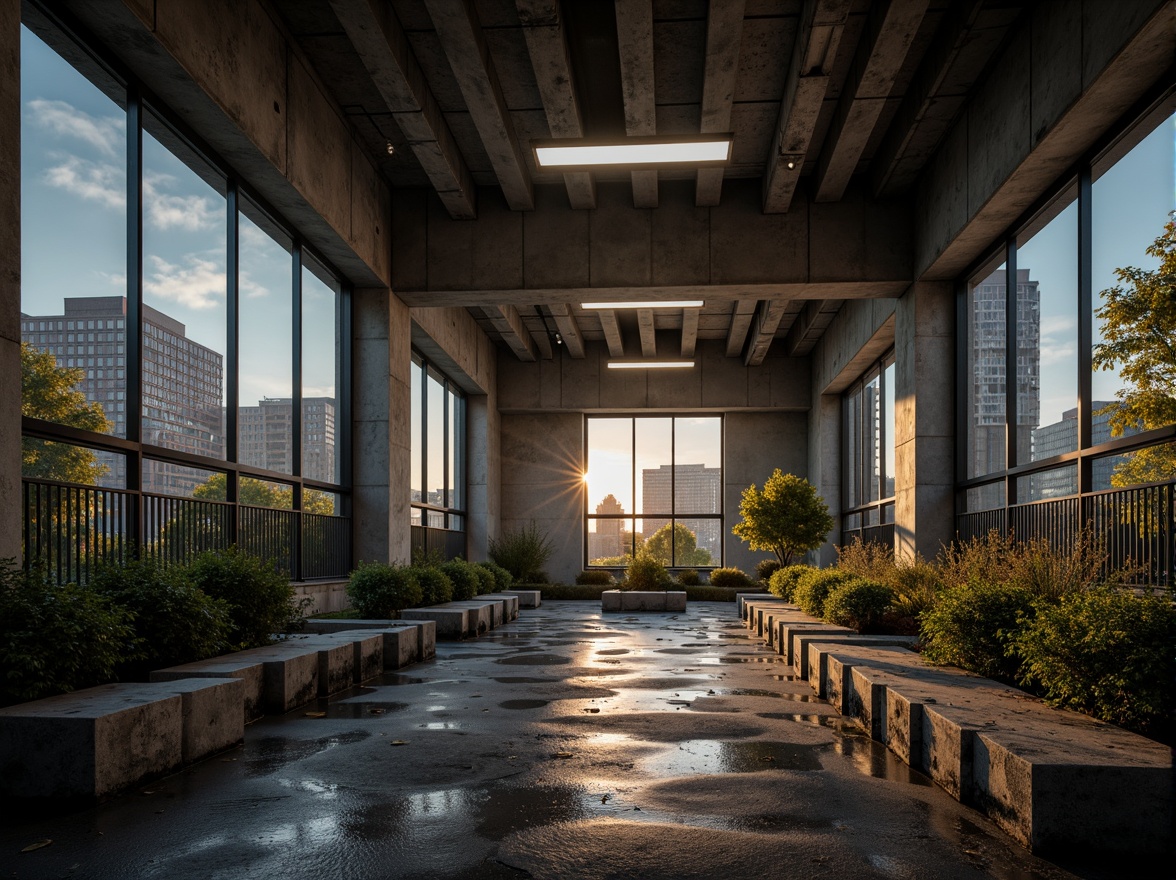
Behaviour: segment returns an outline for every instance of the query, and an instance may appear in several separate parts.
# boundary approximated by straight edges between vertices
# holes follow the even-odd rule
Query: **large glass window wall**
[[[410,472],[411,480],[410,509],[412,526],[463,532],[465,527],[466,399],[460,387],[418,353],[414,352],[410,370],[412,447]],[[453,543],[444,545],[453,549],[458,545]]]
[[[843,466],[842,541],[847,544],[856,538],[893,544],[895,479],[895,438],[894,405],[895,362],[893,352],[884,357],[846,391],[843,397]]]

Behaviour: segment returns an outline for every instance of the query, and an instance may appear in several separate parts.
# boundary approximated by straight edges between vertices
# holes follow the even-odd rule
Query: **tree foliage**
[[[808,481],[793,474],[784,474],[778,467],[765,483],[762,492],[753,484],[743,491],[740,509],[742,521],[733,527],[733,533],[749,544],[751,549],[773,552],[782,565],[789,565],[793,556],[820,547],[835,524],[826,504],[817,494],[815,489]]]
[[[23,342],[21,348],[22,391],[21,406],[22,415],[99,433],[109,433],[110,425],[101,404],[86,401],[85,394],[75,387],[84,379],[84,369],[58,366],[54,355]],[[26,437],[22,439],[22,474],[27,477],[94,485],[108,469],[99,463],[92,451],[67,443],[53,442]]]
[[[683,566],[706,566],[711,564],[712,556],[709,550],[697,547],[697,537],[694,532],[681,523],[666,523],[645,541],[643,545],[644,553],[668,565]],[[673,534],[673,557],[670,552],[671,530]]]
[[[1119,283],[1101,292],[1102,305],[1095,311],[1102,324],[1103,340],[1094,347],[1092,363],[1096,369],[1117,371],[1124,384],[1116,393],[1118,401],[1107,409],[1112,436],[1176,424],[1176,220],[1166,223],[1163,233],[1145,250],[1148,255],[1161,261],[1155,270],[1127,267],[1114,270]],[[1170,445],[1142,450],[1122,461],[1111,480],[1116,487],[1168,480],[1176,475],[1176,448]]]

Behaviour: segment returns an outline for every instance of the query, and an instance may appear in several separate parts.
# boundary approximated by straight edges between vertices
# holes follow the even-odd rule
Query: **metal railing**
[[[351,567],[351,521],[349,517],[240,505],[224,502],[103,488],[47,480],[23,479],[22,484],[22,542],[25,568],[42,568],[55,582],[84,581],[95,566],[103,562],[120,563],[136,555],[167,565],[188,563],[204,552],[238,546],[242,552],[271,561],[294,580],[346,577]]]
[[[466,554],[466,532],[414,525],[411,528],[410,545],[413,556],[426,553],[431,554],[440,554],[446,559],[452,559]]]
[[[962,540],[978,538],[993,530],[1008,534],[1016,540],[1044,540],[1061,553],[1070,551],[1081,529],[1090,527],[1101,542],[1106,556],[1104,571],[1131,570],[1140,584],[1161,587],[1173,587],[1173,568],[1176,563],[1176,481],[1172,481],[1014,505],[1007,507],[961,514],[957,518],[957,537]]]

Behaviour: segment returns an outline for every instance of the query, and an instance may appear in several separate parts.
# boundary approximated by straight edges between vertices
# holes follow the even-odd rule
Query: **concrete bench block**
[[[235,656],[243,661],[261,662],[263,688],[262,707],[265,714],[283,714],[316,699],[320,695],[319,676],[319,647],[305,639],[293,639],[274,645],[240,652]]]
[[[337,644],[324,645],[320,643],[317,650],[318,668],[318,696],[325,697],[350,688],[356,679],[356,654],[352,644],[344,639]],[[332,636],[322,637],[332,641]]]
[[[416,609],[408,609],[402,612],[403,619],[410,621],[432,621],[435,625],[435,636],[439,639],[459,639],[464,638],[469,628],[470,611],[466,608],[452,607],[443,605]]]
[[[353,645],[353,683],[360,683],[383,673],[385,666],[384,652],[385,641],[380,631],[359,629],[348,630],[317,636],[321,639],[337,640]]]
[[[753,599],[765,599],[772,598],[771,594],[764,592],[753,592],[751,593],[737,593],[735,597],[738,612],[742,619],[746,620],[748,611],[744,600]]]
[[[183,762],[183,697],[150,683],[111,684],[0,709],[0,794],[7,798],[38,801],[94,803],[121,790],[178,768]]]
[[[852,629],[828,625],[810,625],[798,626],[793,624],[788,626],[786,637],[790,646],[785,658],[794,668],[801,680],[809,680],[808,655],[808,646],[811,642],[856,635]]]
[[[880,646],[913,647],[917,642],[917,638],[912,636],[863,635],[851,632],[847,634],[835,634],[813,635],[807,639],[803,636],[797,637],[800,642],[807,645],[807,665],[803,674],[818,696],[840,706],[840,695],[849,683],[845,679],[852,664],[837,666],[837,681],[831,681],[828,659],[833,653],[847,646]],[[835,688],[835,695],[830,693],[830,687]],[[917,654],[912,652],[912,657],[917,658]]]
[[[683,612],[686,607],[686,593],[682,591],[637,591],[607,590],[602,593],[602,612]]]
[[[175,693],[180,695],[182,710],[182,759],[185,765],[233,747],[243,741],[245,724],[242,708],[244,697],[244,682],[237,678],[214,679],[200,678],[189,678],[156,684],[161,693]]]
[[[374,620],[360,619],[313,619],[306,622],[305,631],[313,633],[328,633],[358,630],[374,630],[382,632],[391,629],[413,628],[417,630],[417,655],[411,660],[426,660],[435,656],[436,635],[437,625],[433,620],[378,619]],[[385,652],[389,641],[385,637]]]
[[[512,593],[500,592],[486,594],[486,598],[501,600],[505,603],[504,608],[504,613],[506,622],[514,621],[519,617],[520,600],[519,596]]]
[[[518,600],[518,606],[521,608],[538,608],[541,604],[541,590],[518,590],[512,589],[501,591],[501,593],[515,596]]]
[[[439,607],[446,608],[461,608],[467,610],[467,636],[476,637],[489,631],[495,627],[495,618],[501,621],[502,616],[500,604],[496,609],[493,603],[474,600],[455,601]]]
[[[261,717],[265,714],[264,695],[264,668],[261,660],[237,655],[222,656],[152,671],[149,677],[152,682],[177,681],[187,679],[234,679],[242,681],[242,696],[243,722],[248,723]]]

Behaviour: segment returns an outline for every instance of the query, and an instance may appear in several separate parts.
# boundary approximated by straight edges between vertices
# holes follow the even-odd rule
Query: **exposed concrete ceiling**
[[[903,201],[1025,5],[1024,0],[389,0],[273,0],[290,31],[365,142],[375,163],[394,190],[430,189],[451,220],[473,220],[479,216],[479,188],[492,188],[511,211],[532,212],[539,189],[558,189],[568,211],[596,210],[600,186],[628,186],[633,211],[661,210],[671,181],[692,182],[694,206],[715,209],[731,197],[724,181],[758,179],[763,214],[786,214],[801,197],[806,208],[847,198]],[[500,286],[404,296],[413,305],[464,305],[490,335],[523,361],[552,356],[554,342],[580,357],[586,340],[601,340],[614,357],[689,355],[698,339],[724,339],[728,354],[755,365],[774,344],[796,355],[807,353],[845,298],[862,295],[858,286],[808,284],[773,293],[769,278],[758,284],[709,292],[698,310],[584,311],[573,285],[547,298],[541,290],[504,289]],[[733,132],[733,158],[724,169],[559,174],[536,169],[530,142],[543,138],[689,134]],[[695,298],[652,283],[641,299]],[[893,296],[902,289],[888,276],[863,295]]]

